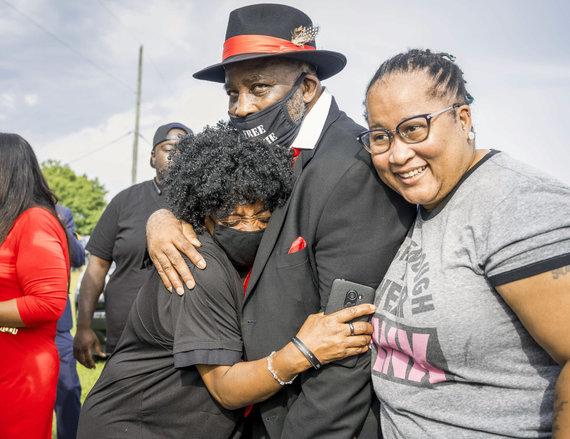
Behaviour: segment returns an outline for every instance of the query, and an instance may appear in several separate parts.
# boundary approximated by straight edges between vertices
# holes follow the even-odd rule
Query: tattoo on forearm
[[[560,432],[560,428],[558,424],[558,421],[561,416],[562,415],[566,405],[568,404],[568,401],[560,400],[558,396],[555,393],[555,398],[553,410],[553,418],[552,435],[552,439],[557,439],[557,433]]]
[[[570,273],[570,265],[564,267],[558,268],[552,271],[553,279],[558,279],[558,278],[567,274]]]

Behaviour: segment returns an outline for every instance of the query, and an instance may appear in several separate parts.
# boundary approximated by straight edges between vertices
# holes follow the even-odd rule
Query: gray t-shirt
[[[503,153],[492,151],[468,172],[443,202],[430,213],[420,208],[416,220],[376,293],[377,312],[372,321],[375,328],[372,355],[372,377],[375,390],[382,403],[381,415],[384,438],[411,438],[550,437],[554,387],[561,368],[535,342],[493,287],[570,264],[570,188],[533,170]]]

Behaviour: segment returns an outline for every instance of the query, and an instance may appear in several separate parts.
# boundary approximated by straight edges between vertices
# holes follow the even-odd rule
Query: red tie
[[[252,269],[250,269],[243,283],[244,287],[244,295],[245,295],[250,278]]]
[[[245,295],[250,278],[252,270],[253,269],[250,269],[243,283],[244,285],[244,295]],[[244,417],[247,417],[250,413],[253,407],[253,404],[251,404],[251,405],[245,408]]]
[[[294,165],[299,155],[301,150],[298,148],[292,147],[293,152],[294,152],[293,156],[294,158],[293,165]]]

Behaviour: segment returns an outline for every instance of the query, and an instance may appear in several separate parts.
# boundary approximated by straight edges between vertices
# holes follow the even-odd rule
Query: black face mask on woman
[[[248,268],[252,266],[255,258],[256,253],[263,235],[264,229],[253,231],[243,231],[220,225],[214,222],[213,239],[224,251],[233,265],[237,268]]]
[[[287,103],[298,89],[307,73],[303,73],[296,81],[291,90],[281,99],[259,111],[242,117],[229,114],[230,121],[235,128],[240,131],[245,138],[260,138],[264,140],[269,144],[277,143],[283,146],[290,146],[293,142],[299,131],[304,117],[300,117],[298,121],[294,121],[291,117],[287,107]],[[305,104],[304,109],[308,106]]]

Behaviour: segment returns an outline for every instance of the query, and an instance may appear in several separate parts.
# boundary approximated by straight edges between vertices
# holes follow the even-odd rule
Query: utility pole
[[[141,44],[139,52],[138,77],[137,90],[136,113],[135,129],[134,136],[133,152],[132,169],[132,184],[136,184],[137,164],[138,150],[139,128],[140,109],[141,91],[142,65],[143,47]]]

